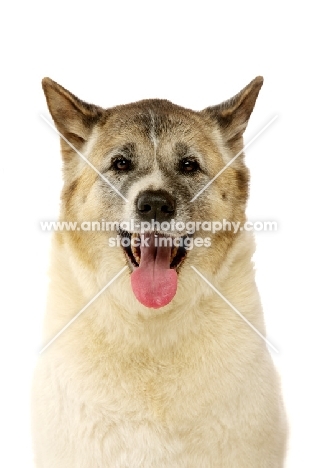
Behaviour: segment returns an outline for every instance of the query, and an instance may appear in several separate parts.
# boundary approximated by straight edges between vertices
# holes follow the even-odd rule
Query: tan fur
[[[33,426],[36,468],[282,468],[286,443],[286,424],[277,375],[264,341],[216,294],[191,270],[192,264],[264,335],[265,328],[251,260],[254,250],[253,234],[243,231],[236,235],[228,231],[212,235],[211,249],[193,248],[178,271],[178,291],[171,303],[159,309],[149,309],[137,302],[130,285],[130,267],[40,356],[35,375],[33,397]],[[129,199],[127,204],[63,141],[62,146],[64,161],[64,184],[60,219],[65,220],[123,220],[135,216],[135,196],[140,189],[165,187],[176,195],[179,209],[176,220],[229,220],[244,222],[248,190],[248,171],[241,156],[194,203],[189,201],[243,146],[242,137],[263,80],[258,77],[235,97],[223,104],[197,112],[179,107],[166,101],[148,100],[106,110],[86,104],[48,78],[43,81],[49,107],[57,128]],[[127,263],[122,249],[108,247],[109,232],[75,232],[55,233],[50,275],[51,281],[44,330],[44,342],[48,343]],[[180,141],[198,155],[208,173],[178,182],[173,163],[176,146]],[[131,144],[137,158],[137,177],[128,185],[109,172],[110,161],[124,144]]]

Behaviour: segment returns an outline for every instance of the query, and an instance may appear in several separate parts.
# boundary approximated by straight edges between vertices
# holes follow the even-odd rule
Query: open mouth
[[[177,286],[177,271],[187,255],[187,250],[185,247],[185,241],[188,236],[176,237],[169,236],[154,232],[149,232],[142,234],[120,231],[121,243],[131,269],[132,269],[131,278],[132,289],[138,301],[147,307],[156,308],[162,307],[169,303],[176,294]]]
[[[185,240],[189,238],[189,236],[185,235],[179,238],[155,233],[148,233],[144,235],[137,233],[128,233],[130,232],[120,230],[119,234],[121,238],[121,245],[132,268],[134,269],[140,266],[141,256],[141,243],[144,242],[151,247],[152,240],[150,236],[154,235],[156,248],[161,248],[165,247],[171,248],[170,257],[169,268],[178,270],[179,267],[187,255],[187,251],[185,247]]]

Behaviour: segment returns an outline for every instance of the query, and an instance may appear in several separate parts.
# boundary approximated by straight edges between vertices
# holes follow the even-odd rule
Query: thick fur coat
[[[185,252],[174,269],[177,274],[177,292],[166,305],[150,308],[136,298],[131,276],[139,267],[139,253],[127,252],[120,246],[111,247],[109,239],[119,233],[80,230],[54,233],[50,274],[51,279],[44,329],[44,344],[48,343],[126,266],[125,270],[41,354],[35,374],[33,393],[33,427],[36,468],[282,468],[284,462],[286,442],[286,425],[278,378],[265,343],[218,294],[195,273],[193,266],[264,336],[265,327],[251,259],[254,251],[253,234],[242,230],[235,234],[230,230],[210,234],[210,247],[196,247]],[[242,153],[194,202],[193,198],[243,147],[242,137],[262,83],[259,76],[232,99],[220,105],[195,112],[162,100],[148,100],[108,109],[86,104],[50,79],[43,79],[43,85],[50,112],[61,135],[64,175],[60,221],[101,221],[142,220],[142,211],[137,208],[137,197],[144,193],[165,193],[173,205],[175,221],[229,220],[244,223],[249,177]],[[206,238],[206,232],[199,228],[192,236]],[[98,172],[88,165],[73,147],[85,157]],[[112,184],[107,184],[99,172]]]

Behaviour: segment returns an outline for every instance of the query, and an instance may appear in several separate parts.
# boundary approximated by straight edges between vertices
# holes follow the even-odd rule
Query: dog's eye
[[[120,158],[115,159],[113,163],[113,168],[118,171],[126,171],[130,170],[131,166],[131,161],[123,157],[118,157]]]
[[[199,166],[198,161],[186,158],[180,161],[180,168],[181,172],[186,173],[193,173],[199,170]]]

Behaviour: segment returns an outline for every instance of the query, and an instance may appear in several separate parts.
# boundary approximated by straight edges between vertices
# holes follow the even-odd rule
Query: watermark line
[[[192,202],[198,198],[217,178],[237,159],[256,139],[277,119],[278,115],[276,115],[244,146],[222,169],[193,197],[190,201],[191,202]]]
[[[193,266],[190,267],[206,282],[216,294],[223,299],[226,304],[230,306],[233,311],[241,318],[255,333],[264,340],[267,345],[277,353],[279,353],[279,351],[267,340],[265,336],[264,336],[258,331],[256,327],[255,327],[239,312],[237,308],[230,303],[204,276]]]
[[[95,301],[112,283],[129,267],[125,266],[119,271],[119,273],[112,278],[91,300],[66,324],[54,337],[53,339],[49,341],[47,345],[43,347],[39,353],[40,354],[41,354],[60,336],[77,318]]]
[[[101,174],[93,164],[78,150],[72,144],[67,138],[58,131],[52,123],[41,114],[40,113],[40,117],[58,134],[75,152],[93,169],[116,193],[126,202],[128,202],[128,201],[118,189],[102,174]]]
[[[149,222],[145,221],[139,222],[133,218],[129,220],[117,221],[107,221],[104,219],[93,221],[85,220],[81,222],[75,221],[40,221],[40,227],[42,231],[50,232],[53,231],[101,231],[112,232],[125,231],[129,233],[135,233],[142,234],[150,232],[155,232],[168,236],[175,235],[175,237],[192,234],[199,231],[210,232],[214,234],[222,231],[226,232],[230,231],[236,234],[241,231],[254,231],[258,232],[265,231],[277,231],[278,227],[277,221],[266,220],[264,221],[260,220],[254,221],[248,220],[243,223],[239,221],[233,221],[225,219],[210,221],[205,220],[197,221],[177,221],[173,218],[169,221],[159,222],[153,219]]]

